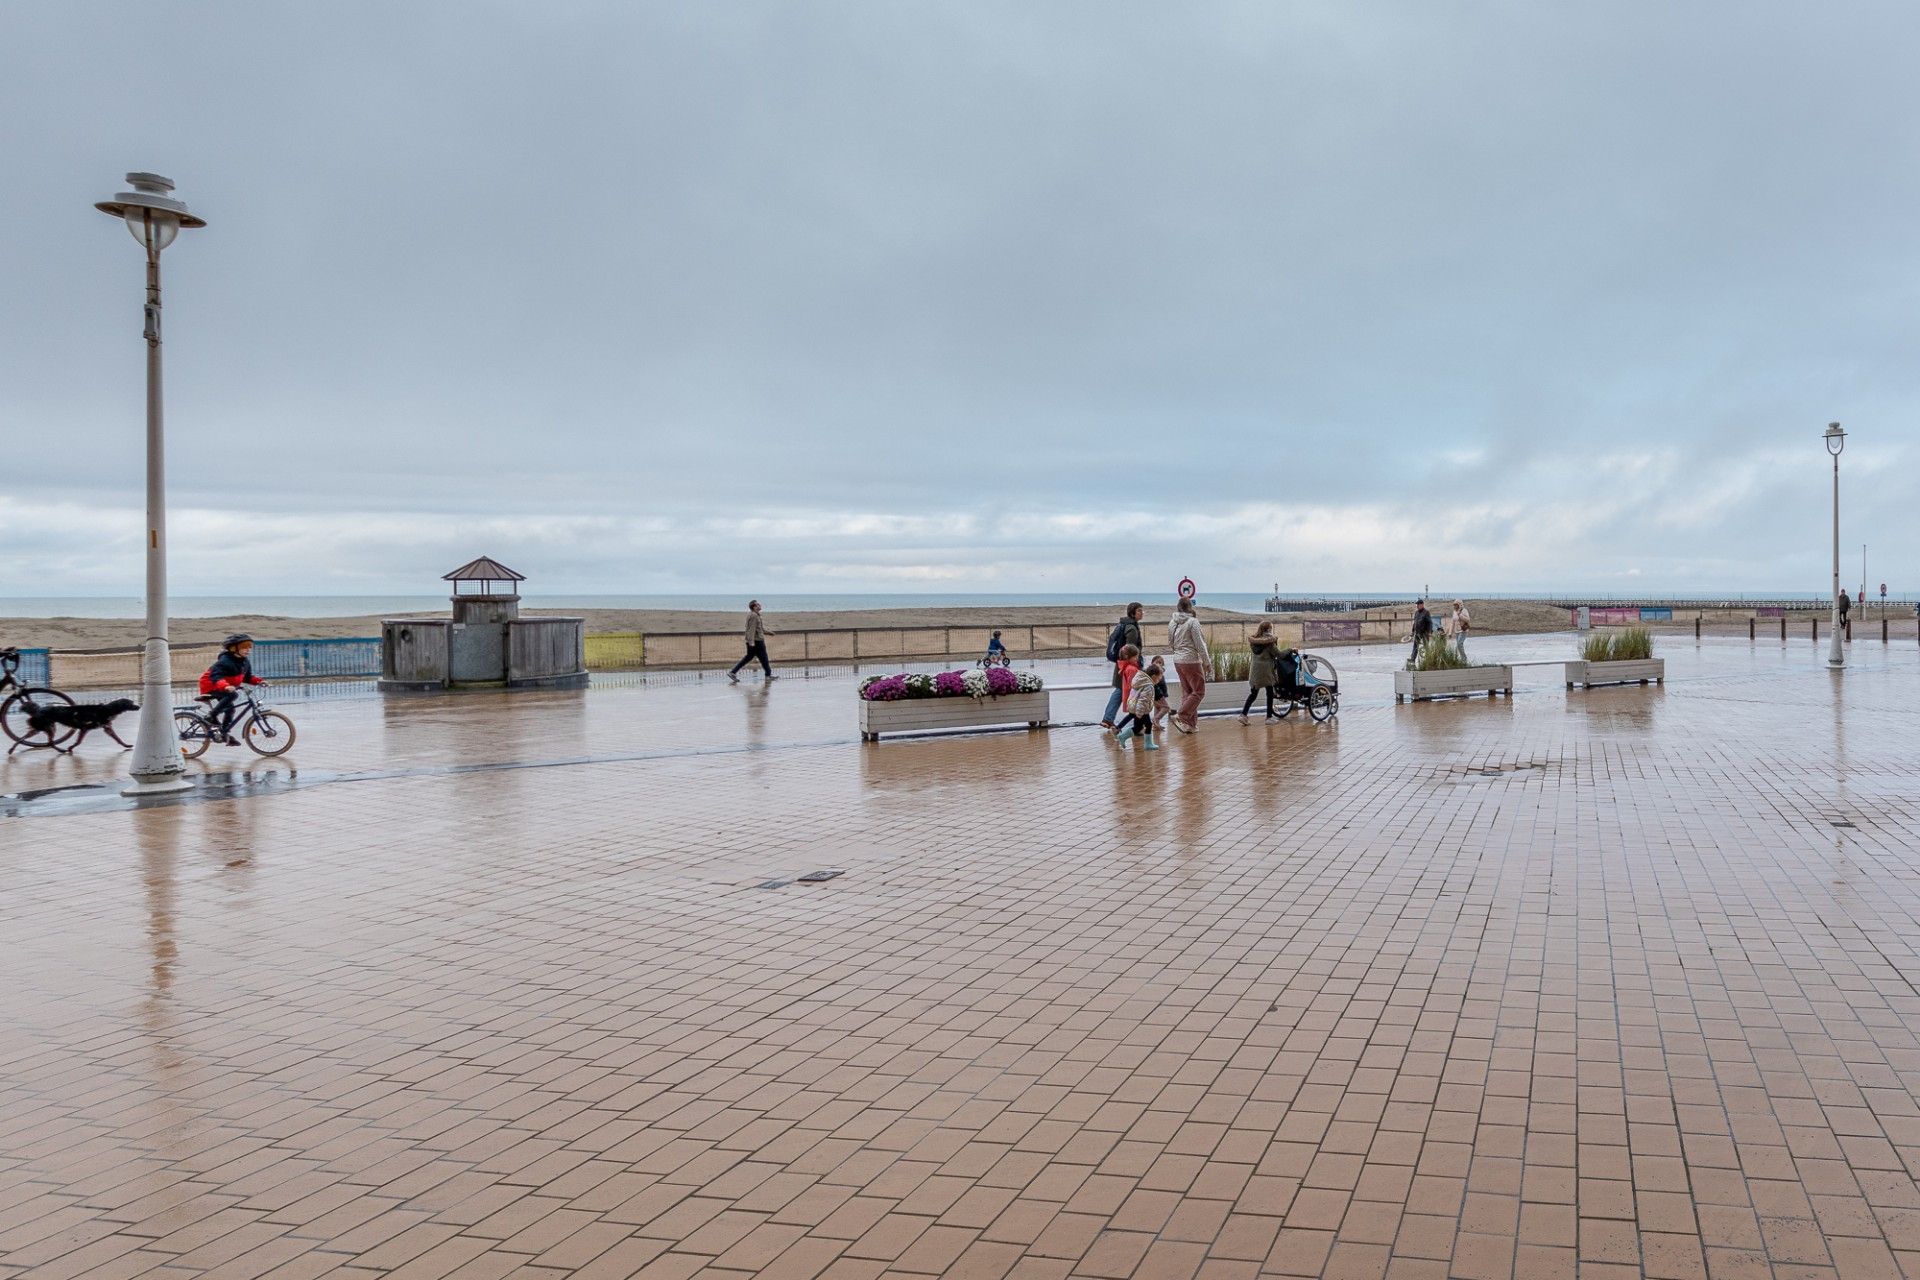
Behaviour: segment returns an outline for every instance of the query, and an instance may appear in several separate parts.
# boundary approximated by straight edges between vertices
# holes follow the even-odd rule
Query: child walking
[[[1141,668],[1139,647],[1131,642],[1120,646],[1115,653],[1116,686],[1118,698],[1116,714],[1127,710],[1133,677]],[[1108,726],[1109,732],[1117,736],[1120,726],[1116,724]]]
[[[1144,668],[1135,665],[1126,674],[1127,696],[1124,705],[1127,713],[1116,728],[1116,739],[1123,744],[1137,734],[1141,738],[1147,750],[1158,750],[1159,746],[1154,737],[1154,689],[1156,681],[1164,677],[1164,668],[1160,659],[1156,658]]]

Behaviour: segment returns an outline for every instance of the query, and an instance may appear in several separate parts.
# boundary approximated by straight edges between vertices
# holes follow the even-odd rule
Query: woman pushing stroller
[[[1239,717],[1246,724],[1254,701],[1264,690],[1267,720],[1283,720],[1297,706],[1304,706],[1315,721],[1330,720],[1338,711],[1338,678],[1331,664],[1316,655],[1304,654],[1296,648],[1281,646],[1270,622],[1261,622],[1249,640],[1248,694]]]
[[[1276,720],[1284,717],[1275,711],[1275,696],[1278,691],[1286,698],[1294,683],[1293,672],[1296,650],[1281,649],[1271,622],[1260,622],[1249,639],[1250,657],[1248,672],[1249,691],[1239,717],[1242,723],[1247,723],[1254,700],[1264,691],[1266,718]]]

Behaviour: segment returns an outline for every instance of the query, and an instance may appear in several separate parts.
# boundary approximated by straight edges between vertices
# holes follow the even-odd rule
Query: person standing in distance
[[[766,627],[761,614],[761,603],[756,599],[749,603],[744,628],[745,654],[729,673],[729,682],[738,683],[739,673],[748,663],[757,659],[763,670],[765,680],[770,682],[778,678],[771,670],[765,637],[772,634]]]
[[[1409,661],[1409,668],[1418,657],[1421,646],[1434,632],[1433,620],[1426,606],[1426,602],[1424,598],[1416,600],[1416,607],[1411,630],[1412,649]]]
[[[1133,645],[1137,651],[1142,649],[1140,623],[1145,607],[1137,601],[1128,604],[1125,614],[1110,631],[1106,652],[1107,660],[1114,665],[1113,690],[1103,716],[1102,728],[1113,729],[1127,691],[1120,676],[1119,655],[1126,645]]]
[[[1462,600],[1456,598],[1452,605],[1452,610],[1444,625],[1444,633],[1458,648],[1464,655],[1464,641],[1471,626],[1470,613]]]

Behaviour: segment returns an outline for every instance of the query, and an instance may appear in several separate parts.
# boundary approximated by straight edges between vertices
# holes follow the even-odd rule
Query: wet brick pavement
[[[579,695],[284,699],[303,736],[288,760],[251,768],[247,793],[133,811],[102,791],[56,791],[0,817],[0,1277],[756,1276],[1891,1276],[1920,1274],[1920,963],[1916,942],[1920,651],[1859,642],[1846,675],[1828,674],[1811,644],[1667,641],[1668,685],[1574,692],[1530,668],[1515,698],[1393,707],[1389,650],[1335,651],[1349,696],[1335,725],[1214,721],[1155,755],[1117,751],[1085,728],[859,745],[846,675],[759,685],[607,683]],[[79,760],[18,755],[0,764],[0,793],[105,783],[125,759],[91,743]],[[1476,641],[1486,654],[1560,656],[1569,637]],[[1056,694],[1056,716],[1096,717],[1099,691]],[[830,866],[832,881],[757,887]]]

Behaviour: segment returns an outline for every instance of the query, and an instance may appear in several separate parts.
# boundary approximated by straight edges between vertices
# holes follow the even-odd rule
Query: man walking
[[[1133,601],[1127,607],[1125,615],[1113,628],[1109,636],[1106,652],[1107,660],[1114,665],[1113,690],[1103,716],[1102,728],[1113,729],[1125,692],[1119,670],[1120,652],[1128,645],[1132,645],[1138,650],[1143,650],[1139,624],[1144,612],[1143,604]]]
[[[748,663],[757,659],[763,670],[765,680],[770,682],[778,678],[771,670],[765,638],[772,633],[766,628],[761,613],[761,602],[752,599],[749,604],[744,626],[745,654],[729,673],[729,682],[738,683],[739,673]]]
[[[1840,624],[1844,633],[1848,625],[1849,614],[1852,602],[1847,590],[1842,588],[1838,602]],[[1846,636],[1850,640],[1850,632]]]
[[[1434,623],[1423,598],[1416,601],[1416,608],[1411,629],[1412,649],[1409,664],[1417,660],[1421,646],[1434,632]]]

